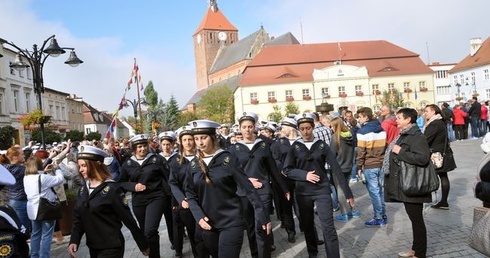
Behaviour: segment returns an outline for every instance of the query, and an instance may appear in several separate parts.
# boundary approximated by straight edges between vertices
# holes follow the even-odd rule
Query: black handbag
[[[443,172],[448,172],[453,170],[457,168],[454,157],[453,152],[450,146],[449,146],[445,149],[444,156],[443,165],[441,169],[438,169]]]
[[[423,196],[435,191],[439,188],[439,179],[432,163],[433,162],[428,162],[427,166],[422,167],[410,164],[403,161],[399,160],[399,166],[400,168],[399,177],[401,189],[404,194],[409,197]]]
[[[39,194],[40,196],[38,210],[36,218],[37,221],[44,220],[54,220],[61,219],[62,217],[62,210],[60,202],[53,188],[51,188],[56,197],[55,201],[53,202],[41,196],[41,175],[39,175],[38,185],[39,187]]]

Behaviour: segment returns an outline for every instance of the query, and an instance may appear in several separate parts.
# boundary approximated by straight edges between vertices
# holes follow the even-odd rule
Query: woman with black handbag
[[[422,258],[426,257],[427,243],[427,234],[423,214],[423,204],[432,202],[431,193],[423,194],[419,196],[407,196],[402,190],[401,180],[399,180],[400,174],[399,160],[417,166],[426,166],[430,161],[430,150],[425,138],[416,124],[417,116],[417,110],[410,108],[402,108],[397,112],[396,119],[397,125],[400,131],[400,135],[387,147],[383,164],[383,170],[385,173],[385,202],[402,202],[412,224],[413,238],[413,243],[411,249],[397,254],[401,257],[415,257]]]
[[[441,110],[436,104],[430,104],[425,107],[424,114],[427,121],[425,125],[424,134],[433,156],[437,158],[437,155],[433,155],[439,153],[442,157],[442,166],[438,168],[436,166],[436,171],[440,179],[441,188],[442,194],[441,199],[437,204],[430,206],[433,208],[447,210],[449,209],[448,200],[448,196],[450,188],[450,184],[447,172],[454,170],[456,166],[452,151],[449,145],[447,128],[445,123],[441,114]]]
[[[46,174],[42,171],[43,167],[41,160],[34,156],[27,159],[24,180],[24,186],[28,201],[27,206],[27,210],[28,216],[31,221],[32,228],[31,239],[31,258],[49,258],[50,256],[51,243],[53,235],[56,219],[61,218],[61,206],[59,206],[59,201],[53,189],[53,187],[64,183],[64,177],[61,170],[56,170],[55,175]],[[47,212],[42,204],[48,202],[57,204],[59,207],[59,213],[51,211]],[[51,170],[51,166],[48,166],[44,169]],[[56,214],[60,217],[51,216]]]

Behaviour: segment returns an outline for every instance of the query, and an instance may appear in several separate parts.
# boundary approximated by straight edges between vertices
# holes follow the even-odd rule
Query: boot
[[[64,243],[64,238],[61,232],[62,231],[57,231],[53,233],[55,234],[54,235],[56,244],[60,245]]]

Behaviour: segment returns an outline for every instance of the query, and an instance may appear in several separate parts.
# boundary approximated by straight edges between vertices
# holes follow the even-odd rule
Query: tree
[[[92,132],[88,134],[85,137],[86,140],[90,141],[94,140],[98,141],[102,139],[102,135],[98,132]]]
[[[268,117],[269,121],[280,122],[283,118],[283,117],[281,113],[281,107],[278,107],[280,106],[276,104],[272,106],[274,111],[268,115]]]
[[[234,97],[233,93],[227,85],[222,85],[220,86],[212,87],[203,95],[197,106],[198,111],[198,115],[203,118],[215,121],[219,123],[232,123],[234,120]]]
[[[285,117],[289,117],[287,116],[294,114],[298,114],[300,113],[299,106],[293,102],[290,102],[285,105]]]
[[[386,105],[390,106],[392,110],[396,110],[399,107],[404,107],[405,103],[401,93],[396,89],[392,89],[390,92],[390,90],[386,91],[386,90],[382,92],[382,97],[378,99],[381,103],[382,105]]]
[[[176,130],[177,128],[177,123],[180,113],[179,109],[178,104],[173,95],[171,95],[169,102],[166,103],[164,111],[164,127],[168,130]]]
[[[62,138],[62,135],[52,130],[46,129],[44,133],[45,139],[45,143],[61,142]],[[31,140],[38,142],[42,142],[41,135],[41,133],[39,129],[31,131]]]
[[[76,130],[72,130],[68,132],[67,132],[65,137],[64,140],[69,140],[69,138],[72,142],[79,141],[83,141],[84,139],[84,133],[80,131]]]
[[[6,126],[1,128],[0,129],[0,149],[2,150],[6,150],[12,146],[13,146],[13,140],[15,136],[15,129],[11,126]]]
[[[189,112],[181,112],[177,120],[176,126],[179,127],[186,125],[191,121],[200,119],[200,118],[196,112],[191,112],[187,111]]]

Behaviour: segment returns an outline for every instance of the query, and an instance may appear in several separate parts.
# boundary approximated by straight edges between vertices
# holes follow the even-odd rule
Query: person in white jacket
[[[64,183],[64,177],[61,170],[56,170],[55,175],[44,174],[43,167],[41,160],[38,158],[33,156],[27,160],[24,181],[24,186],[28,201],[27,204],[27,210],[28,216],[31,221],[32,228],[31,239],[31,258],[49,258],[50,256],[51,241],[53,236],[55,220],[37,220],[37,219],[40,198],[41,196],[53,202],[57,199],[56,193],[51,188]],[[52,168],[48,165],[44,170],[49,170]],[[39,179],[41,184],[41,189],[39,189]]]

